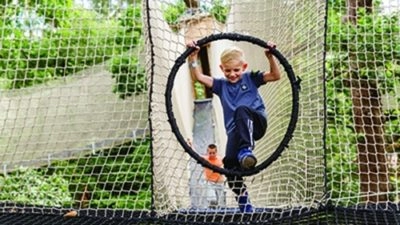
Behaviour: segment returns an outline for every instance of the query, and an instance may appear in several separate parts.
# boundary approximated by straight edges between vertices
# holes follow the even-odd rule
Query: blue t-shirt
[[[258,71],[256,72],[249,72],[247,71],[242,74],[242,78],[236,83],[231,83],[224,78],[214,78],[212,89],[213,93],[219,96],[223,110],[224,116],[225,128],[227,133],[229,133],[234,129],[233,117],[235,110],[240,106],[247,106],[265,115],[266,116],[264,103],[258,91],[258,87],[267,83],[263,79],[263,72]]]

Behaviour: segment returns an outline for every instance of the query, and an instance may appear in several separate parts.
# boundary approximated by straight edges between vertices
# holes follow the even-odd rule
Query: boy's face
[[[217,154],[217,150],[215,149],[209,148],[207,149],[208,157],[211,159],[215,159]]]
[[[246,70],[248,64],[240,60],[231,60],[227,62],[220,65],[220,67],[226,78],[230,83],[234,83],[238,82],[241,78],[242,77],[242,73]]]

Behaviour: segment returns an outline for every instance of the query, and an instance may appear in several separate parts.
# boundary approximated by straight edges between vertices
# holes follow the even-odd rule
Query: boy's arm
[[[270,71],[269,72],[265,72],[263,76],[263,80],[266,82],[276,81],[280,79],[280,71],[275,59],[272,53],[271,54],[268,48],[265,50],[265,54],[269,63],[270,67]],[[274,48],[277,46],[273,43],[268,41],[268,45]]]
[[[209,88],[211,88],[213,84],[213,78],[210,76],[206,75],[202,73],[199,67],[200,66],[198,63],[198,53],[200,49],[200,47],[196,45],[196,43],[194,40],[193,42],[189,42],[187,45],[187,47],[193,47],[197,49],[188,57],[189,62],[189,66],[190,70],[193,74],[196,80],[204,85]]]

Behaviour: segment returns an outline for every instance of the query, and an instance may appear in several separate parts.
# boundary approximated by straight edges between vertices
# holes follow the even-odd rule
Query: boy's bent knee
[[[236,119],[237,117],[241,118],[243,116],[241,115],[246,115],[250,113],[251,111],[249,107],[247,106],[239,106],[235,111],[235,115]]]

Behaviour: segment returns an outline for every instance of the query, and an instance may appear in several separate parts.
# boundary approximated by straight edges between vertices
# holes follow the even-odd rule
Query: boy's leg
[[[262,138],[265,134],[267,129],[267,120],[265,116],[266,115],[261,114],[258,112],[254,112],[253,117],[254,128],[253,132],[253,136],[254,140],[258,140]]]
[[[227,140],[226,147],[225,156],[223,159],[223,163],[225,168],[231,170],[235,169],[236,170],[240,169],[240,165],[238,160],[237,157],[239,149],[239,137],[236,132],[232,131],[230,134],[229,132],[227,136]]]
[[[247,192],[246,187],[243,181],[243,178],[239,176],[227,176],[228,185],[236,195],[236,200],[237,200],[240,211],[244,213],[250,213],[254,211]]]
[[[251,148],[254,146],[253,131],[253,120],[252,115],[253,113],[249,107],[241,106],[236,109],[234,116],[235,129],[234,132],[235,132],[237,137],[238,145],[237,147],[240,149],[245,148]]]
[[[225,186],[223,184],[219,184],[218,186],[218,190],[217,195],[219,207],[226,207],[226,197]]]
[[[215,208],[217,204],[217,198],[216,191],[214,186],[211,182],[207,182],[207,197],[208,207],[211,208]]]
[[[216,197],[217,206],[218,208],[225,207],[225,203],[223,202],[225,202],[224,185],[219,183],[215,183],[214,185]]]
[[[249,198],[248,193],[246,190],[242,195],[238,196],[238,200],[239,208],[242,213],[250,213],[254,212],[254,209],[251,203]]]
[[[254,147],[254,139],[258,140],[265,134],[267,125],[266,120],[264,116],[248,107],[242,106],[237,108],[235,112],[235,123],[236,127],[235,131],[238,139],[239,151],[237,157],[240,164],[242,168],[247,169],[253,168],[256,164],[257,160],[252,151]]]
[[[238,176],[227,176],[227,181],[228,185],[232,191],[236,194],[236,198],[238,202],[241,212],[252,212],[253,208],[250,202],[244,181],[242,177]],[[240,170],[241,166],[240,165],[237,157],[238,153],[238,141],[239,139],[236,132],[231,132],[233,133],[228,134],[228,137],[225,156],[223,160],[224,168],[230,170]]]

